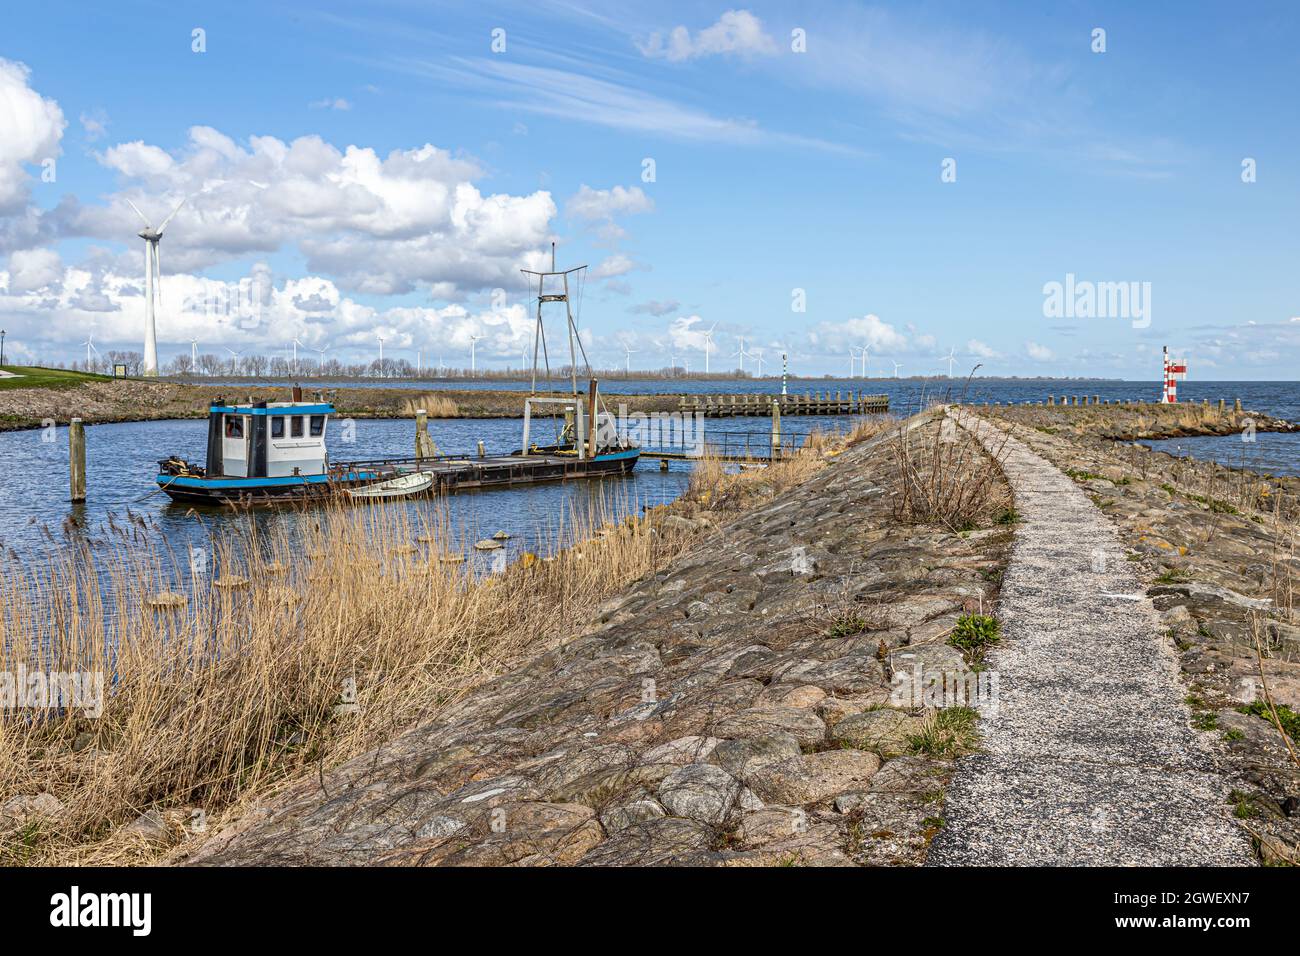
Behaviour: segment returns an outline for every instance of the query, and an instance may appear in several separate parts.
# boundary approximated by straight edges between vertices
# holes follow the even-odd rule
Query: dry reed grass
[[[457,402],[445,396],[432,393],[425,393],[404,401],[401,410],[402,417],[413,417],[419,409],[424,409],[432,419],[459,417],[460,409]]]
[[[662,506],[642,517],[615,518],[629,503],[608,502],[583,516],[572,513],[552,530],[552,557],[523,556],[498,575],[476,576],[445,556],[466,551],[469,541],[437,508],[414,520],[407,510],[378,503],[318,505],[287,530],[264,531],[250,518],[236,531],[215,536],[209,566],[194,588],[181,583],[190,557],[173,554],[140,523],[123,529],[107,554],[92,555],[86,546],[63,551],[39,569],[0,563],[0,671],[104,673],[107,693],[102,715],[92,719],[78,709],[0,713],[0,805],[17,795],[51,793],[65,805],[61,812],[14,827],[0,819],[0,863],[148,863],[164,849],[121,838],[121,827],[149,808],[168,811],[175,841],[195,808],[217,825],[286,783],[368,751],[434,714],[476,685],[573,632],[602,600],[666,564],[692,544],[692,534],[664,526]],[[759,472],[719,476],[718,462],[702,461],[698,469],[713,493],[672,507],[687,511],[793,487],[825,463],[825,443],[819,439],[807,453]]]

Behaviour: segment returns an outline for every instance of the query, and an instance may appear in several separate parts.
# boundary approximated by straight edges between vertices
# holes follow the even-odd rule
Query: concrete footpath
[[[1021,443],[972,415],[959,418],[992,452],[999,452],[1023,523],[1018,526],[999,604],[1003,639],[987,660],[999,676],[999,707],[981,723],[984,751],[961,761],[946,802],[945,826],[931,846],[927,865],[1250,865],[1256,861],[1246,834],[1231,818],[1227,797],[1230,787],[1205,739],[1191,728],[1175,659],[1163,636],[1164,629],[1111,524],[1072,480]]]

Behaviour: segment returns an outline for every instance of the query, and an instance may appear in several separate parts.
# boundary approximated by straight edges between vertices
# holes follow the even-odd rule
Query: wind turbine
[[[870,346],[865,344],[861,347],[862,367],[862,376],[864,379],[869,378],[869,373],[867,364],[869,351]]]
[[[146,294],[145,298],[146,318],[144,353],[142,371],[145,376],[156,376],[158,372],[156,332],[155,299],[161,304],[161,271],[159,253],[159,243],[166,227],[187,201],[186,196],[156,229],[130,200],[125,200],[145,224],[145,228],[137,234],[146,241]]]
[[[630,375],[630,355],[640,350],[631,350],[626,344],[624,347],[626,354],[625,358],[626,360],[626,373]]]
[[[486,337],[481,335],[475,335],[471,334],[471,377],[475,377],[476,373],[476,342],[480,339]]]
[[[191,340],[191,374],[197,374],[198,367],[197,358],[197,340]]]
[[[898,379],[898,373],[900,368],[902,367],[901,364],[894,361],[894,378]]]
[[[950,353],[947,359],[949,364],[948,377],[951,378],[952,376],[953,364],[955,360],[955,349],[950,348]]]
[[[92,371],[92,359],[91,355],[92,349],[97,356],[99,351],[93,344],[93,333],[88,333],[87,341],[83,343],[86,347],[86,371]]]
[[[760,349],[755,349],[750,352],[752,356],[758,364],[758,376],[762,378],[763,364],[764,360],[763,355],[764,350]]]
[[[384,339],[377,335],[379,346],[378,371],[378,377],[384,377],[383,349]]]
[[[709,374],[709,362],[710,352],[713,345],[712,335],[716,327],[716,322],[708,331],[704,332],[705,346],[705,373]]]
[[[323,374],[323,356],[327,348],[314,348],[311,350],[318,351],[318,374]]]
[[[242,354],[228,347],[224,347],[232,356],[231,369],[231,373],[233,376],[236,372],[236,360],[241,357]]]
[[[747,354],[744,347],[744,336],[739,336],[739,348],[736,353],[732,353],[732,357],[739,356],[739,371],[743,373],[744,369],[743,363],[745,355]]]
[[[292,341],[293,351],[293,370],[292,374],[296,376],[299,372],[297,349],[301,344],[305,348],[307,347],[295,337]]]
[[[856,367],[855,363],[857,358],[856,350],[854,346],[849,346],[850,370],[850,378],[853,378],[855,373]]]

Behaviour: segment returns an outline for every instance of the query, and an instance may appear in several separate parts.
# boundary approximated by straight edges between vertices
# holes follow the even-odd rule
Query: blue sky
[[[553,237],[562,264],[591,264],[581,320],[597,361],[661,367],[673,356],[703,369],[702,330],[717,324],[712,368],[735,367],[740,338],[770,364],[783,348],[801,373],[847,372],[849,348],[870,345],[870,370],[924,374],[983,362],[981,373],[1157,377],[1162,344],[1187,357],[1193,378],[1293,379],[1300,354],[1298,14],[1291,5],[1073,3],[743,4],[438,3],[119,3],[24,5],[6,13],[0,112],[11,145],[0,148],[0,319],[21,356],[73,360],[89,330],[101,348],[140,348],[143,259],[128,198],[155,217],[192,195],[163,240],[162,358],[199,346],[280,353],[292,337],[341,357],[368,355],[383,334],[387,352],[466,365],[471,333],[482,365],[517,365],[531,329],[517,268],[541,261]],[[1149,283],[1148,317],[1045,316],[1045,283]],[[271,287],[259,323],[232,324],[203,309],[216,286],[265,275]],[[56,158],[56,181],[41,182],[43,157]],[[202,28],[207,50],[193,52],[193,29]],[[1094,29],[1105,30],[1105,52],[1094,52]],[[1255,182],[1243,182],[1244,160],[1254,160]],[[793,30],[806,36],[805,52],[792,50]],[[791,311],[801,289],[807,311]],[[955,159],[955,182],[940,174]]]

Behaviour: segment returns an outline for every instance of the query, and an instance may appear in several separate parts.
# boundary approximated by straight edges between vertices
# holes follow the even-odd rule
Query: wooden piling
[[[781,457],[781,414],[779,402],[774,399],[771,404],[771,456],[773,460],[777,459]]]
[[[82,419],[78,417],[71,419],[69,430],[69,468],[71,501],[75,503],[85,502],[86,496],[86,470],[85,435]]]

